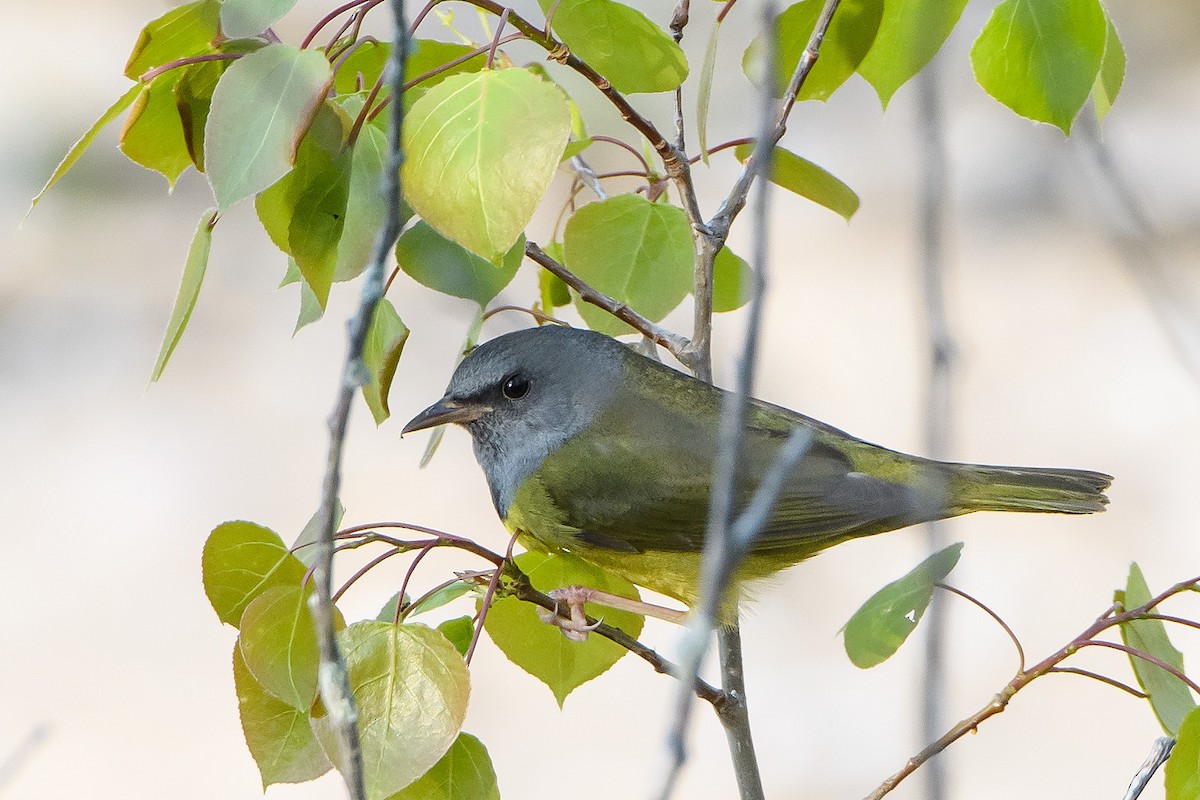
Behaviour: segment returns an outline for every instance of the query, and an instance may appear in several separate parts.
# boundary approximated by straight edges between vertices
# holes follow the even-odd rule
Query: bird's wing
[[[588,435],[568,443],[541,469],[544,488],[563,521],[587,545],[628,552],[661,551],[697,552],[703,548],[716,443],[715,432],[696,421],[714,418],[707,413],[679,414],[667,420],[661,407],[640,408],[637,403],[623,403],[619,413],[608,414]],[[789,474],[773,512],[751,551],[769,551],[814,542],[814,552],[854,531],[896,527],[913,506],[907,487],[855,471],[852,461],[837,447],[838,437],[852,438],[812,420],[813,440],[806,454]],[[811,422],[805,417],[761,404],[753,408],[744,443],[744,461],[735,489],[735,510],[747,505],[760,477],[773,465],[777,452],[793,429]]]

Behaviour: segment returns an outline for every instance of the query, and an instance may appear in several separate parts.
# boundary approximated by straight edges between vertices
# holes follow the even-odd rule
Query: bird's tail
[[[961,513],[975,511],[1004,511],[1085,514],[1104,511],[1109,499],[1103,492],[1112,482],[1112,476],[1100,472],[1063,468],[1035,468],[956,464],[955,476],[959,482],[954,493],[955,504],[961,508]]]

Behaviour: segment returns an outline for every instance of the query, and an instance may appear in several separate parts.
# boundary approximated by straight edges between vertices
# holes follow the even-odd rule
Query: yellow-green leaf
[[[368,333],[362,360],[370,376],[370,381],[362,387],[363,395],[377,425],[386,420],[390,414],[388,403],[388,395],[403,348],[409,335],[409,330],[404,324],[391,302],[384,297],[377,304]]]
[[[743,306],[751,299],[753,287],[753,273],[748,263],[725,246],[717,254],[714,262],[712,307],[714,312],[719,313],[732,311]]]
[[[38,194],[31,200],[30,213],[54,184],[58,182],[88,149],[102,129],[112,122],[138,98],[142,90],[141,84],[135,84],[126,93],[110,106],[92,126],[73,144]]]
[[[176,7],[147,24],[141,32],[127,63],[124,74],[135,81],[148,70],[182,58],[213,52],[212,42],[219,34],[218,18],[221,4],[216,0],[201,0]]]
[[[248,521],[231,521],[220,525],[211,532],[203,548],[202,572],[205,591],[220,620],[238,627],[245,607],[256,597],[274,586],[299,586],[306,572],[306,567],[290,553],[276,532]]]
[[[639,11],[615,0],[539,0],[544,13],[551,14],[552,28],[573,53],[611,82],[616,89],[626,94],[670,91],[681,85],[688,75],[688,64],[682,49],[663,28],[655,24]]]
[[[833,211],[849,221],[859,208],[859,197],[849,186],[818,165],[781,147],[775,147],[769,179],[774,183]],[[735,147],[735,156],[744,163],[754,150],[753,145],[747,144]]]
[[[212,233],[217,217],[215,209],[209,209],[202,215],[189,249],[180,285],[164,338],[151,377],[151,383],[158,380],[190,320],[205,273],[211,245]]]
[[[493,641],[512,662],[547,685],[560,705],[575,688],[605,672],[627,653],[625,649],[602,637],[593,635],[582,642],[568,640],[559,629],[542,621],[535,606],[510,596],[498,599],[489,611],[485,620],[485,630]],[[580,585],[635,599],[639,597],[636,587],[624,579],[601,570],[569,554],[548,554],[529,552],[516,556],[515,563],[529,578],[534,587],[543,592],[573,585]],[[644,622],[642,616],[630,612],[584,604],[588,614],[624,631],[636,639]]]
[[[1016,113],[1034,120],[1054,124],[1068,134],[1074,119],[1093,88],[1105,51],[1107,18],[1098,0],[1004,0],[995,9],[972,48],[971,57],[976,79],[989,94]]]
[[[489,755],[483,744],[474,736],[461,732],[449,751],[423,776],[410,786],[393,796],[390,800],[500,800],[495,772]]]
[[[316,698],[319,651],[316,628],[306,601],[313,589],[294,585],[279,585],[266,590],[249,603],[242,615],[238,640],[242,656],[248,669],[262,688],[270,694],[293,708],[307,712]],[[335,609],[336,627],[345,627]]]
[[[1103,59],[1092,92],[1097,120],[1102,121],[1109,111],[1117,96],[1123,83],[1126,64],[1126,57],[1124,49],[1111,18],[1107,16],[1107,29]]]
[[[1165,778],[1166,800],[1195,800],[1200,797],[1200,708],[1191,710],[1179,727],[1175,744],[1165,766]]]
[[[469,675],[462,657],[442,634],[423,625],[365,621],[352,625],[338,634],[348,670],[349,683],[357,702],[363,772],[368,800],[383,800],[410,785],[438,762],[456,740],[465,715],[469,691]],[[312,712],[312,726],[327,755],[340,757],[338,738],[320,701]]]
[[[885,109],[896,90],[921,70],[936,54],[957,23],[966,5],[966,0],[886,0],[877,35],[870,50],[856,69],[875,89]]]
[[[267,188],[289,171],[295,161],[297,149],[325,95],[332,78],[330,65],[320,51],[302,50],[282,44],[273,44],[240,58],[225,71],[215,89],[205,131],[205,161],[207,173],[219,206],[223,210],[239,200]]]
[[[332,766],[316,739],[309,724],[308,711],[296,709],[266,692],[246,667],[239,645],[235,643],[233,650],[233,673],[242,728],[248,748],[259,769],[264,789],[272,784],[305,782],[324,775]]]
[[[181,71],[172,71],[159,76],[147,85],[134,103],[121,133],[119,148],[131,160],[164,176],[172,189],[177,178],[192,162],[175,97],[175,88],[182,75]]]
[[[872,47],[882,18],[884,6],[883,0],[842,0],[832,20],[820,51],[820,56],[797,95],[798,100],[816,99],[825,101],[852,75]],[[776,19],[776,30],[778,37],[778,69],[775,79],[775,94],[782,95],[807,45],[824,4],[824,0],[802,0],[783,11]],[[756,83],[760,81],[764,71],[761,61],[765,53],[763,34],[755,38],[743,56],[743,71]]]
[[[522,233],[547,188],[566,145],[570,126],[570,113],[562,91],[525,70],[513,68],[452,76],[429,90],[411,107],[404,130],[407,158],[402,172],[406,198],[417,212],[439,233],[490,261],[508,251]]]

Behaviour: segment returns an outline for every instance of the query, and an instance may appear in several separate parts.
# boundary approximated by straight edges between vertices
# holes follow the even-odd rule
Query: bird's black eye
[[[523,374],[517,373],[507,377],[502,385],[502,392],[505,397],[511,400],[516,400],[525,396],[530,388],[530,380]]]

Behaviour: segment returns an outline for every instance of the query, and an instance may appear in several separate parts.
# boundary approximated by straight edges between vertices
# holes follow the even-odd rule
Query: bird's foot
[[[585,602],[655,618],[682,625],[686,623],[687,612],[669,608],[574,584],[551,591],[548,595],[559,604],[565,605],[569,611],[569,616],[561,616],[557,607],[554,611],[538,608],[539,617],[546,623],[559,627],[567,638],[573,641],[586,641],[588,634],[596,629],[603,621],[589,622],[584,609]]]
[[[584,609],[584,603],[594,601],[597,591],[587,587],[575,585],[552,590],[548,595],[556,602],[556,607],[553,611],[538,607],[538,614],[542,621],[560,628],[567,639],[580,642],[586,641],[589,633],[593,631],[602,623],[603,619],[590,624]],[[569,611],[569,617],[560,616],[558,604],[565,604]]]

